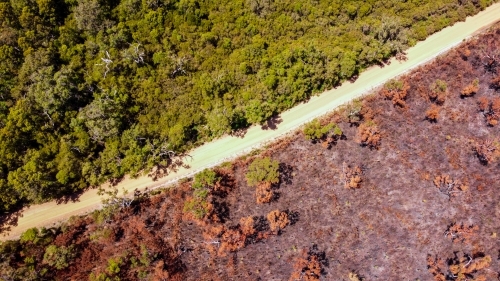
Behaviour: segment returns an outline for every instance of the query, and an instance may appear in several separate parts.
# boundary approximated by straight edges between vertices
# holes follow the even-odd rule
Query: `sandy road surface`
[[[210,167],[245,153],[297,128],[306,122],[333,110],[340,105],[364,94],[394,77],[402,74],[432,59],[447,50],[455,46],[479,30],[500,20],[500,3],[496,3],[473,17],[469,17],[466,21],[444,29],[421,42],[407,51],[408,61],[401,63],[393,60],[391,64],[383,68],[373,67],[363,72],[355,83],[347,82],[336,89],[330,90],[312,98],[306,103],[301,104],[281,114],[282,121],[276,130],[262,130],[260,126],[254,126],[249,129],[244,138],[239,138],[227,136],[202,146],[191,152],[192,159],[186,159],[191,169],[183,169],[156,182],[152,182],[151,178],[145,177],[134,179],[125,178],[118,186],[120,190],[124,188],[129,191],[136,189],[152,188],[169,185],[179,178],[187,176],[206,167]],[[101,207],[101,198],[95,189],[82,194],[76,203],[58,204],[51,202],[34,206],[24,210],[18,221],[18,225],[2,235],[1,240],[17,238],[26,229],[33,227],[50,226],[55,223],[65,220],[73,215],[82,214]]]

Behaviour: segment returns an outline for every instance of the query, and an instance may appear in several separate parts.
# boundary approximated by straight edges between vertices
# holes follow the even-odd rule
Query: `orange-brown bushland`
[[[496,142],[497,141],[487,140],[479,140],[475,142],[474,143],[473,149],[481,163],[485,164],[485,165],[490,163],[494,161],[496,159],[498,152],[497,154],[498,148]]]
[[[256,233],[255,222],[254,218],[251,216],[247,216],[249,217],[244,217],[240,219],[240,228],[242,232],[242,234],[246,236],[250,236]]]
[[[219,224],[211,225],[213,226],[208,225],[203,235],[210,252],[215,255],[224,257],[230,253],[235,252],[243,248],[249,244],[255,243],[267,238],[271,235],[279,235],[284,228],[290,224],[290,221],[286,212],[281,212],[278,210],[270,212],[267,216],[267,223],[262,226],[262,218],[249,216],[247,217],[242,217],[237,225],[233,226],[227,226]]]
[[[453,258],[448,259],[446,263],[441,259],[437,257],[428,256],[427,260],[429,273],[431,271],[435,281],[444,281],[448,280],[461,281],[473,280],[478,281],[483,281],[492,280],[491,278],[497,274],[482,270],[487,268],[491,265],[492,259],[490,255],[477,256],[466,254],[458,256],[456,252]]]
[[[361,101],[355,101],[349,104],[346,108],[345,117],[347,117],[347,122],[352,125],[359,125],[363,121],[368,120],[372,120],[375,114],[371,108],[366,104],[369,102],[365,99]],[[338,117],[336,118],[333,117],[329,119],[336,119],[330,122],[338,123],[339,120],[343,119]]]
[[[445,232],[445,237],[449,237],[454,243],[464,243],[469,244],[471,243],[471,239],[475,237],[479,228],[480,227],[476,225],[472,225],[466,226],[463,224],[452,223]]]
[[[403,81],[399,80],[392,80],[384,85],[381,92],[383,96],[387,99],[390,99],[394,105],[395,106],[401,107],[403,108],[407,106],[405,100],[407,96],[409,87],[408,83],[405,78]]]
[[[478,92],[479,88],[479,81],[480,80],[476,79],[475,80],[462,89],[461,94],[462,97],[469,97],[474,95]]]
[[[220,196],[224,196],[228,194],[235,186],[234,171],[233,167],[222,167],[216,169],[216,173],[221,178],[214,184],[212,192]]]
[[[292,281],[300,280],[309,281],[319,281],[321,273],[321,265],[316,256],[311,256],[306,258],[298,258],[294,264],[295,272],[291,276],[289,280]]]
[[[285,228],[290,222],[290,221],[286,212],[282,212],[278,210],[274,210],[267,214],[267,219],[269,223],[270,228],[273,233],[279,234],[281,230]]]
[[[489,98],[487,98],[483,96],[478,99],[478,102],[479,110],[484,112],[485,111],[489,109],[489,105],[490,103],[488,99]]]
[[[371,149],[378,149],[381,143],[381,133],[379,127],[372,121],[367,121],[363,123],[358,127],[357,141],[363,146],[367,146]]]
[[[485,117],[486,120],[488,125],[493,126],[497,125],[500,118],[500,98],[496,97],[495,97],[491,100],[489,100],[485,97],[481,97],[478,101],[479,110],[482,112]]]
[[[434,279],[434,281],[446,281],[446,273],[445,269],[446,267],[445,263],[441,258],[437,257],[433,257],[430,255],[428,255],[427,260],[427,267],[429,272],[433,275]]]
[[[344,188],[353,189],[359,188],[362,182],[362,176],[363,172],[361,168],[362,167],[356,166],[352,168],[344,162],[342,165],[342,173],[340,177],[342,182],[343,182]]]
[[[443,174],[441,175],[436,175],[433,181],[434,185],[438,188],[440,192],[446,195],[450,198],[455,197],[458,193],[462,191],[466,191],[469,187],[466,183],[463,183],[458,180],[454,180],[448,175]]]
[[[256,188],[255,197],[256,195],[256,202],[260,204],[267,203],[271,202],[275,196],[275,194],[273,190],[272,191],[272,187],[271,183],[267,182],[262,182],[264,183],[259,183]]]
[[[241,232],[241,229],[237,228],[231,228],[227,229],[224,229],[224,230],[221,236],[221,242],[219,252],[220,254],[224,255],[229,252],[234,252],[244,247],[245,245],[246,236]]]
[[[500,90],[500,75],[497,75],[496,77],[491,80],[491,87],[495,89],[496,90]]]
[[[431,104],[431,107],[427,110],[425,114],[426,114],[426,119],[432,122],[436,122],[439,116],[440,108],[440,107],[434,104]]]
[[[313,245],[309,251],[302,250],[301,256],[297,257],[293,266],[294,270],[289,279],[289,281],[295,281],[299,280],[310,281],[315,281],[320,280],[324,267],[328,265],[324,252],[318,251],[317,245]]]

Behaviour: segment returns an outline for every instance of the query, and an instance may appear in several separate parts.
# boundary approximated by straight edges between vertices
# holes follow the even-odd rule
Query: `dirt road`
[[[131,192],[135,189],[153,188],[168,185],[180,178],[188,176],[204,168],[213,166],[247,152],[279,137],[297,128],[304,123],[333,110],[337,107],[355,98],[367,93],[372,89],[384,83],[388,80],[404,73],[432,59],[453,47],[479,30],[500,20],[500,3],[497,3],[464,22],[458,23],[435,34],[408,50],[408,60],[402,63],[392,60],[390,65],[383,68],[373,67],[363,72],[355,83],[346,82],[340,87],[325,92],[312,98],[306,103],[301,104],[281,114],[282,122],[278,124],[276,130],[262,130],[260,126],[251,127],[243,138],[227,136],[202,146],[191,152],[192,159],[186,159],[191,169],[183,169],[156,182],[152,182],[151,178],[145,177],[134,179],[125,178],[118,186],[120,190],[124,188]],[[59,204],[52,202],[34,206],[24,210],[18,221],[18,225],[3,235],[0,239],[4,240],[17,238],[26,229],[33,227],[49,226],[65,220],[74,215],[84,214],[101,206],[101,198],[95,189],[82,194],[76,203]]]

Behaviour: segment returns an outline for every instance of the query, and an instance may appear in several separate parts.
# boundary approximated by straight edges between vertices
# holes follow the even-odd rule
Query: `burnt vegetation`
[[[304,0],[285,1],[255,0],[228,1],[170,0],[0,0],[0,204],[0,212],[11,212],[28,205],[66,198],[107,182],[116,183],[126,175],[135,177],[147,172],[154,181],[184,166],[185,152],[224,135],[243,136],[250,125],[260,124],[263,129],[275,130],[281,121],[279,114],[323,91],[356,79],[363,70],[375,65],[384,65],[392,56],[403,62],[406,49],[436,32],[479,12],[495,2],[491,0],[384,1]],[[480,66],[491,72],[496,71],[498,54],[485,52]]]
[[[74,218],[60,227],[26,231],[19,240],[0,244],[0,277],[7,280],[77,279],[168,280],[345,280],[497,280],[500,271],[498,235],[500,220],[498,183],[500,179],[498,172],[499,132],[495,122],[496,102],[500,92],[494,84],[499,75],[498,58],[494,53],[500,42],[500,29],[495,27],[420,68],[382,87],[369,96],[346,105],[331,115],[316,121],[309,132],[298,131],[258,153],[201,173],[190,180],[155,195],[141,195],[119,208],[106,208],[86,217]],[[320,145],[335,133],[335,127],[342,131],[342,137],[327,150]],[[429,108],[439,108],[439,114],[428,114]],[[318,139],[314,144],[308,134]]]

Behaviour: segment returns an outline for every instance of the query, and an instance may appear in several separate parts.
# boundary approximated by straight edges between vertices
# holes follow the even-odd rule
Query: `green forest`
[[[258,123],[307,99],[314,94],[333,87],[353,77],[369,66],[380,63],[433,33],[487,7],[493,0],[411,0],[365,1],[285,0],[281,1],[263,0],[0,0],[0,180],[0,210],[5,212],[28,203],[38,203],[63,196],[128,174],[135,175],[159,165],[167,165],[172,156],[227,133]]]

